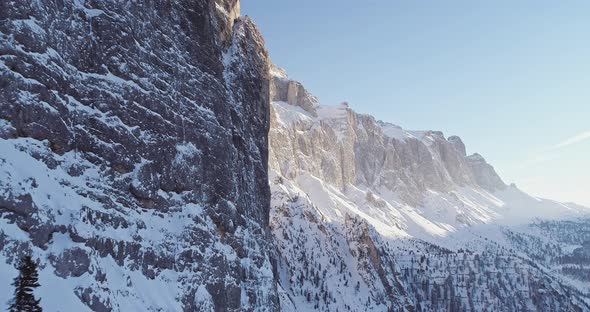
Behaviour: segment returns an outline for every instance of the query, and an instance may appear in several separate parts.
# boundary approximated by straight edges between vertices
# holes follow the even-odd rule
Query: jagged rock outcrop
[[[283,102],[300,107],[314,116],[317,116],[315,112],[315,108],[318,104],[317,98],[316,98],[307,91],[300,82],[289,79],[285,71],[272,63],[270,71],[273,75],[273,81],[270,85],[270,93],[271,101],[278,102]]]
[[[478,184],[484,188],[492,191],[504,189],[506,186],[502,180],[491,165],[486,162],[484,158],[480,155],[476,153],[467,157],[468,163],[471,169]]]
[[[506,186],[492,167],[478,154],[467,156],[465,145],[457,135],[446,138],[441,131],[407,131],[398,126],[355,112],[345,103],[335,106],[322,106],[299,84],[289,80],[285,72],[274,66],[271,87],[271,130],[269,135],[272,201],[270,224],[278,252],[278,279],[281,307],[286,311],[310,310],[329,311],[489,311],[543,310],[588,311],[587,296],[573,283],[561,283],[561,279],[581,270],[569,267],[548,273],[538,265],[556,265],[535,259],[534,263],[513,250],[519,241],[514,239],[515,235],[494,223],[511,225],[530,222],[532,215],[551,218],[581,211],[574,207],[534,198],[513,187]],[[583,248],[577,248],[568,256],[584,264]],[[539,240],[543,236],[536,233],[534,239]]]
[[[493,190],[502,188],[503,182],[497,179],[497,175],[491,166],[474,164],[473,157],[466,157],[465,147],[461,139],[455,136],[446,139],[442,133],[437,131],[406,131],[395,125],[378,121],[374,117],[356,113],[345,104],[333,107],[320,106],[315,98],[308,93],[299,83],[288,79],[285,73],[275,70],[271,85],[271,98],[275,102],[271,109],[271,121],[273,130],[270,135],[271,154],[270,165],[286,177],[294,178],[301,172],[308,172],[341,189],[345,188],[347,184],[361,185],[369,188],[384,189],[398,194],[407,202],[414,205],[421,203],[427,190],[432,190],[445,192],[453,189],[455,185],[465,185],[481,187]]]
[[[457,136],[449,136],[447,140],[451,143],[456,150],[463,156],[467,156],[466,149],[466,148],[461,138]]]
[[[22,0],[0,3],[0,164],[1,261],[6,271],[22,253],[33,253],[46,271],[69,280],[63,292],[73,295],[70,310],[128,311],[131,306],[143,306],[142,310],[200,310],[206,301],[217,311],[243,311],[264,307],[269,310],[277,309],[278,301],[272,271],[268,230],[270,192],[267,180],[269,112],[269,61],[261,35],[248,17],[240,17],[238,0],[218,0],[135,2],[103,0],[91,1],[42,1]],[[50,299],[43,299],[46,310],[57,310]],[[166,289],[157,296],[147,295],[155,289]],[[41,281],[43,287],[50,287],[50,281]]]

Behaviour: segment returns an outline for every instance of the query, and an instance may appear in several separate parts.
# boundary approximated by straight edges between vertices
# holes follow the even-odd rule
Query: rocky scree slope
[[[514,186],[507,186],[480,154],[467,155],[464,143],[456,136],[446,137],[438,131],[409,131],[366,115],[356,113],[345,103],[335,106],[323,106],[298,82],[291,80],[281,68],[273,66],[271,83],[270,180],[272,196],[270,224],[278,251],[279,294],[282,309],[293,311],[310,310],[333,311],[583,311],[590,310],[587,290],[568,280],[566,275],[547,267],[534,256],[551,244],[543,231],[515,225],[529,223],[533,218],[582,217],[584,208],[531,197]],[[518,242],[522,235],[537,243],[532,247]],[[555,254],[553,258],[569,254],[565,251]]]
[[[14,267],[21,254],[31,254],[39,261],[41,286],[38,292],[44,310],[109,311],[154,310],[219,311],[277,310],[278,299],[271,264],[268,226],[270,193],[267,180],[269,112],[269,89],[268,58],[261,35],[248,17],[239,17],[239,2],[232,0],[150,1],[44,1],[18,0],[0,2],[0,276],[0,302],[6,302],[13,290],[9,283],[16,274]]]

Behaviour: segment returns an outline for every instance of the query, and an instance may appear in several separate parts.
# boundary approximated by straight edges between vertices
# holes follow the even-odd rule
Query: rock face
[[[464,143],[457,135],[446,138],[440,131],[407,131],[398,126],[353,111],[347,104],[323,106],[298,83],[290,80],[284,71],[272,67],[273,78],[271,84],[270,179],[272,195],[270,224],[278,252],[278,285],[281,308],[286,311],[443,311],[590,310],[577,284],[564,285],[558,281],[580,271],[571,269],[546,273],[538,267],[556,265],[555,261],[524,260],[517,250],[536,256],[543,245],[538,242],[545,234],[519,228],[518,234],[494,224],[528,223],[532,216],[552,218],[579,210],[575,207],[533,198],[514,187],[507,187],[492,167],[478,154],[467,156]],[[552,260],[564,255],[581,259],[577,248],[572,255],[559,251],[552,255]]]
[[[311,95],[297,82],[288,79],[285,74],[276,70],[271,85],[271,98],[274,104],[271,108],[272,128],[270,139],[271,152],[270,165],[284,176],[294,179],[300,172],[307,172],[342,190],[351,184],[398,193],[404,200],[413,205],[421,204],[428,189],[442,192],[452,190],[455,185],[481,187],[491,190],[501,189],[506,187],[493,169],[486,162],[476,163],[474,159],[478,156],[466,157],[465,147],[461,139],[455,136],[446,139],[440,131],[406,131],[395,125],[379,121],[372,116],[359,114],[353,111],[345,104],[334,107],[319,106],[315,98]]]
[[[139,2],[101,0],[95,1],[18,1],[0,2],[0,196],[2,262],[14,265],[19,253],[33,253],[47,271],[68,278],[81,306],[71,310],[127,310],[140,301],[146,310],[200,310],[204,299],[217,311],[241,311],[263,306],[273,311],[278,303],[271,263],[268,226],[270,193],[267,180],[269,113],[269,60],[260,34],[248,17],[240,17],[238,0],[206,0]],[[166,289],[158,296],[149,296],[150,289]],[[46,299],[45,310],[58,310]]]
[[[270,70],[273,75],[273,79],[270,85],[270,93],[271,101],[276,102],[284,102],[294,106],[300,107],[314,116],[317,116],[315,109],[318,104],[317,98],[316,98],[306,90],[300,82],[288,79],[285,71],[272,64]]]
[[[455,148],[460,154],[461,155],[465,157],[467,155],[466,150],[466,148],[463,142],[460,137],[456,136],[450,136],[448,139],[448,140]]]
[[[237,0],[191,0],[147,2],[107,0],[0,1],[0,302],[8,302],[13,291],[11,283],[19,257],[30,253],[39,263],[41,286],[36,292],[45,311],[285,311],[516,311],[521,310],[590,311],[588,290],[563,280],[587,273],[590,235],[588,221],[574,223],[585,231],[570,233],[568,223],[541,223],[516,230],[492,225],[537,216],[561,216],[579,211],[579,207],[533,198],[514,187],[507,187],[480,154],[468,155],[460,137],[446,137],[440,131],[411,131],[352,111],[347,104],[324,106],[298,82],[289,79],[284,71],[270,63],[261,35],[248,17],[241,17]]]
[[[493,167],[485,161],[485,159],[477,153],[467,157],[468,163],[471,169],[474,174],[475,179],[479,185],[488,190],[492,191],[505,188],[505,184],[495,171]]]

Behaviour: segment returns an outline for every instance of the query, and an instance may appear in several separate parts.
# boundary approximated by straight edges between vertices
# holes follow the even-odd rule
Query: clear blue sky
[[[274,62],[287,70],[291,77],[300,81],[325,104],[336,104],[347,100],[353,109],[413,130],[426,129],[442,130],[447,135],[461,135],[470,152],[479,152],[493,164],[507,182],[512,182],[535,195],[590,205],[590,0],[549,1],[542,0],[446,1],[402,1],[302,0],[298,1],[242,0],[242,14],[250,16],[261,29]]]

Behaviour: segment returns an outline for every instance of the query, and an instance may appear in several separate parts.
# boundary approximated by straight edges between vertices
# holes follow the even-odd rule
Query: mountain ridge
[[[583,207],[534,198],[505,183],[480,154],[467,156],[464,142],[457,136],[446,137],[439,131],[409,131],[352,110],[348,104],[327,107],[284,71],[272,64],[262,36],[250,18],[240,16],[239,0],[189,0],[157,2],[17,0],[0,4],[0,303],[9,301],[19,258],[31,254],[39,266],[40,287],[34,291],[45,310],[108,311],[437,311],[590,311],[589,267],[590,225]],[[531,220],[536,215],[551,220]]]
[[[537,219],[557,219],[584,218],[589,211],[585,208],[532,197],[512,185],[508,187],[480,154],[467,155],[463,141],[457,136],[446,138],[441,131],[407,131],[396,125],[378,120],[369,115],[356,113],[345,103],[334,106],[323,106],[300,83],[291,81],[284,70],[270,69],[274,76],[271,82],[270,180],[272,193],[271,227],[279,253],[279,271],[287,276],[279,278],[281,306],[288,311],[308,310],[381,311],[463,311],[564,310],[589,309],[586,296],[580,293],[567,302],[568,293],[579,288],[570,278],[578,272],[559,269],[559,256],[553,256],[546,265],[558,268],[555,274],[527,260],[530,255],[537,257],[540,250],[520,245],[521,236],[533,240],[544,240],[542,233],[526,225]],[[517,280],[507,276],[490,281],[488,272],[497,272],[503,262],[516,268]],[[531,293],[541,292],[548,281],[555,283],[550,295],[541,300]],[[464,272],[456,272],[456,258],[467,259],[476,266],[461,261]],[[461,278],[466,275],[471,277],[469,283]],[[438,263],[436,268],[428,267],[428,263]],[[417,265],[420,271],[410,273]]]
[[[267,180],[268,84],[268,56],[262,37],[250,19],[239,16],[239,0],[165,1],[161,2],[91,1],[46,1],[20,0],[0,3],[0,113],[1,137],[0,168],[0,271],[2,275],[0,302],[8,301],[17,261],[22,255],[29,254],[40,263],[41,287],[37,290],[44,310],[108,311],[205,310],[253,310],[263,306],[277,310],[278,301],[273,275],[268,227],[270,192]]]

